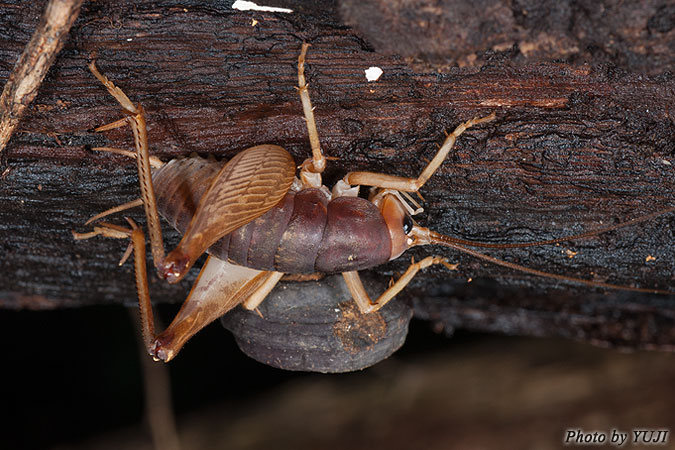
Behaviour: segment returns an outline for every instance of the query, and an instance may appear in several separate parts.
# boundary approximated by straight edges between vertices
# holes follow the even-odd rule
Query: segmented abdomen
[[[332,273],[364,269],[381,264],[389,260],[391,249],[389,233],[383,218],[375,206],[367,200],[354,197],[340,197],[329,201],[327,195],[319,189],[312,188],[299,191],[289,191],[276,206],[260,217],[225,236],[209,248],[209,253],[219,258],[241,265],[261,270],[272,270],[288,273],[306,273],[317,272]],[[198,203],[212,179],[224,163],[197,157],[171,160],[152,175],[160,213],[175,228],[182,233],[186,230]]]

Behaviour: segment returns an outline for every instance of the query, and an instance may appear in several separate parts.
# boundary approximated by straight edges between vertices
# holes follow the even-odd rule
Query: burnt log
[[[353,27],[379,51],[404,57],[416,65],[439,68],[455,65],[470,68],[479,68],[486,64],[495,52],[509,51],[510,64],[524,65],[553,60],[577,65],[585,63],[595,64],[606,62],[626,70],[654,75],[673,70],[675,62],[675,3],[671,0],[645,0],[638,2],[619,2],[608,0],[477,0],[473,2],[462,0],[418,0],[393,2],[385,0],[341,0],[339,10],[344,21]]]
[[[445,163],[423,188],[425,212],[415,220],[449,236],[492,242],[513,242],[548,239],[578,233],[675,205],[675,123],[672,117],[675,94],[672,59],[660,58],[656,68],[622,64],[621,55],[603,57],[600,62],[526,60],[511,48],[468,47],[464,50],[479,53],[480,66],[435,65],[431,72],[399,56],[378,52],[363,35],[343,23],[335,2],[316,2],[290,14],[234,11],[229,5],[205,5],[198,2],[86,2],[64,48],[45,79],[37,97],[5,151],[8,165],[0,176],[0,305],[13,309],[41,309],[136,302],[132,266],[116,267],[127,242],[103,239],[74,242],[70,230],[87,231],[81,224],[97,212],[138,197],[134,162],[120,156],[89,152],[91,146],[133,147],[129,131],[121,129],[97,135],[91,128],[121,118],[120,108],[87,70],[89,60],[96,57],[99,68],[147,111],[151,150],[163,160],[194,153],[225,159],[250,146],[275,143],[289,150],[298,164],[311,153],[297,91],[297,58],[302,41],[310,42],[306,71],[323,149],[332,158],[324,180],[330,185],[350,170],[366,170],[416,177],[448,131],[464,120],[496,111],[498,119],[464,133]],[[421,273],[399,297],[414,300],[415,313],[449,332],[458,328],[513,334],[561,336],[609,345],[672,350],[675,339],[675,297],[592,289],[515,272],[439,248],[420,248],[364,274],[364,283],[402,274],[412,257],[441,254],[460,264],[456,272],[434,267]],[[641,225],[558,246],[488,251],[491,255],[545,271],[625,285],[672,290],[675,281],[674,214]],[[34,29],[43,4],[10,3],[0,18],[0,79],[5,80]],[[197,273],[174,287],[152,277],[151,290],[154,301],[181,302]],[[669,25],[646,17],[643,26],[667,42],[673,32]],[[364,69],[379,66],[384,74],[375,82],[366,81]],[[129,214],[143,224],[142,210]],[[168,233],[169,246],[176,243],[177,233]]]

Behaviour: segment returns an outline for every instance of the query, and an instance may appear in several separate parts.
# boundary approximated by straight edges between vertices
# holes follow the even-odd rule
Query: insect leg
[[[125,228],[111,224],[103,223],[99,226],[94,227],[94,231],[82,234],[73,232],[74,238],[78,240],[87,239],[99,235],[110,238],[125,239],[130,238],[134,254],[134,260],[136,279],[136,284],[144,343],[150,352],[155,340],[154,319],[150,299],[147,278],[147,272],[145,258],[145,237],[143,231],[131,219],[127,219],[132,229]],[[126,252],[119,265],[121,265],[126,259],[128,252]]]
[[[110,238],[124,239],[130,237],[130,233],[129,230],[115,225],[102,222],[99,226],[95,226],[93,231],[86,233],[80,233],[72,231],[73,236],[75,240],[84,240],[92,238],[99,235]]]
[[[109,147],[92,147],[91,150],[94,151],[99,151],[112,153],[134,158],[138,157],[136,153],[132,151],[121,149]],[[165,164],[160,159],[154,156],[149,156],[149,162],[151,167],[156,168],[162,167]],[[127,119],[125,117],[125,125]],[[100,131],[97,128],[96,131]]]
[[[280,277],[276,272],[267,272],[234,265],[212,257],[208,258],[182,307],[170,325],[160,334],[155,333],[154,319],[148,285],[145,255],[145,237],[143,231],[132,220],[128,219],[131,229],[108,224],[96,227],[94,232],[76,236],[76,238],[84,239],[98,235],[114,238],[131,238],[134,257],[136,284],[144,343],[150,355],[155,359],[167,362],[173,358],[190,338],[204,327],[247,299],[259,298],[258,305]]]
[[[203,328],[252,296],[260,295],[259,291],[269,291],[269,280],[274,277],[275,272],[261,271],[231,264],[210,256],[201,271],[191,291],[177,315],[167,329],[157,336],[150,351],[151,355],[166,362],[172,359],[187,341],[191,337]]]
[[[129,209],[143,205],[143,201],[140,198],[117,206],[104,211],[92,217],[85,222],[85,225],[89,225],[89,224],[109,215]]]
[[[366,313],[377,311],[385,305],[401,291],[412,279],[420,270],[435,264],[441,264],[451,270],[456,270],[457,265],[449,264],[445,258],[434,256],[429,256],[418,262],[413,261],[409,267],[403,275],[387,289],[373,302],[366,292],[357,271],[346,272],[342,273],[346,283],[355,301],[361,312]]]
[[[110,130],[118,128],[120,128],[127,125],[128,124],[127,119],[128,118],[124,117],[108,124],[100,126],[94,129],[95,132],[101,132]]]
[[[132,228],[130,237],[133,245],[135,275],[141,325],[144,343],[150,354],[152,354],[155,338],[155,334],[154,317],[150,297],[147,276],[147,271],[145,257],[145,237],[143,231],[132,221],[128,219]]]
[[[105,86],[108,91],[118,102],[122,107],[126,113],[135,115],[138,111],[136,107],[121,89],[117,87],[104,75],[99,72],[95,65],[95,61],[92,61],[89,65],[90,70],[99,81]],[[117,125],[118,127],[123,125],[121,120],[112,123]]]
[[[434,157],[417,178],[409,178],[371,172],[351,172],[346,175],[343,180],[349,185],[363,185],[396,190],[406,192],[417,192],[435,172],[443,162],[454,145],[457,138],[467,129],[475,125],[493,120],[496,116],[494,112],[484,118],[475,118],[461,124],[448,136]]]
[[[311,147],[313,155],[312,159],[307,159],[302,163],[300,178],[306,186],[319,187],[322,185],[321,174],[324,170],[326,165],[326,159],[321,149],[320,145],[319,138],[312,107],[304,74],[304,65],[306,52],[309,44],[303,43],[301,51],[298,60],[298,91],[301,99]]]
[[[98,214],[92,217],[85,222],[85,226],[91,223],[109,215],[135,207],[139,206],[143,206],[143,199],[137,199],[109,209]],[[108,147],[92,147],[91,151],[100,151],[118,154],[133,158],[137,157],[136,153],[128,150]],[[155,168],[162,167],[164,164],[158,157],[150,156],[149,161],[151,166]],[[127,124],[126,119],[122,119],[123,125]],[[100,127],[95,130],[99,132],[102,127]]]
[[[257,308],[276,285],[283,276],[285,274],[281,272],[267,272],[269,274],[263,284],[247,299],[242,303],[243,307],[248,310],[253,310]]]
[[[159,218],[155,196],[152,184],[145,118],[144,110],[140,104],[135,106],[121,89],[117,87],[106,77],[100,73],[92,60],[89,66],[90,70],[122,107],[128,117],[103,127],[103,129],[107,129],[122,126],[124,121],[132,128],[136,149],[136,157],[140,187],[148,225],[154,263],[157,267],[164,259],[165,254],[163,244]]]

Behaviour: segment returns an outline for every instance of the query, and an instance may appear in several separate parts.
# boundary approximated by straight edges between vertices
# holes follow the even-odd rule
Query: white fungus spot
[[[260,6],[253,2],[249,1],[237,0],[232,4],[232,8],[237,10],[244,11],[249,11],[251,10],[256,11],[271,12],[288,13],[292,13],[293,10],[285,8],[274,7]]]
[[[383,73],[383,70],[378,67],[372,66],[365,70],[365,75],[367,79],[367,81],[371,82],[372,81],[377,81]]]

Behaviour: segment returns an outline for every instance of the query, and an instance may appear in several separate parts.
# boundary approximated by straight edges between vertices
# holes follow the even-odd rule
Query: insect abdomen
[[[357,197],[337,197],[328,204],[327,221],[322,240],[315,264],[315,271],[329,273],[352,271],[373,267],[385,263],[390,259],[391,249],[391,239],[384,219],[377,208],[370,201]]]
[[[288,194],[279,205],[230,235],[227,258],[235,263],[262,270],[273,270],[286,273],[310,273],[314,272],[333,273],[363,269],[379,265],[389,260],[391,250],[389,233],[383,218],[375,206],[367,200],[356,197],[340,197],[329,201],[321,190],[312,188]],[[292,213],[287,212],[292,202]],[[283,227],[283,234],[277,231]]]
[[[157,198],[158,209],[162,216],[176,229],[182,232],[186,230],[195,211],[198,203],[213,178],[225,163],[194,156],[194,157],[174,159],[165,164],[153,173],[153,185]]]
[[[389,260],[391,252],[390,237],[384,220],[376,207],[369,201],[356,197],[339,197],[330,201],[325,193],[319,189],[311,188],[297,192],[289,191],[278,204],[260,217],[220,239],[208,251],[211,255],[241,265],[261,270],[272,270],[287,273],[307,273],[316,272],[333,273],[357,270],[377,266]],[[186,230],[199,201],[223,163],[194,157],[172,161],[155,172],[153,179],[160,212],[171,225],[181,232]]]
[[[319,189],[306,189],[300,191],[295,195],[294,210],[286,229],[280,239],[274,262],[275,270],[290,273],[308,273],[315,272],[315,263],[324,234],[327,218],[327,209],[329,201],[326,195]]]

